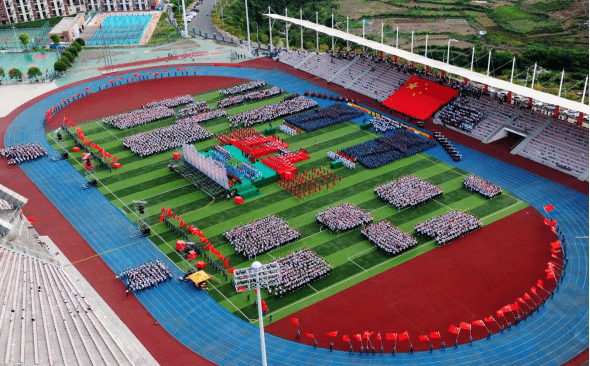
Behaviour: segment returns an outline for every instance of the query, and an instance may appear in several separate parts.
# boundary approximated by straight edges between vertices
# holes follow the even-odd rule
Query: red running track
[[[125,297],[125,289],[121,282],[115,279],[115,274],[57,209],[24,173],[21,169],[15,166],[9,167],[3,161],[0,165],[0,173],[2,184],[28,198],[28,203],[23,210],[24,214],[37,219],[34,225],[39,234],[49,236],[72,263],[83,260],[75,265],[79,271],[134,334],[160,365],[215,365],[191,350],[171,336],[165,329],[155,323],[155,319],[134,296]],[[141,82],[142,88],[137,88],[137,83],[94,93],[67,106],[59,112],[49,128],[55,128],[60,125],[64,115],[68,116],[71,121],[78,122],[110,115],[139,107],[148,102],[185,93],[199,93],[236,84],[245,80],[236,78],[202,77],[187,77],[180,82],[176,79],[160,79]],[[31,105],[60,90],[58,89],[33,99],[0,120],[0,146],[3,146],[4,135],[9,124],[15,117]]]
[[[312,345],[313,340],[304,336],[305,332],[314,334],[320,347],[327,347],[332,340],[336,349],[348,351],[350,343],[342,341],[342,335],[349,335],[356,353],[361,345],[352,336],[366,331],[375,332],[371,339],[378,351],[381,345],[375,338],[381,331],[385,352],[391,352],[395,342],[384,340],[385,333],[402,333],[407,330],[415,350],[427,350],[431,342],[419,342],[418,335],[428,334],[432,331],[439,331],[443,338],[432,342],[435,348],[440,348],[442,340],[448,347],[454,344],[456,336],[448,331],[450,324],[458,326],[460,322],[470,322],[492,315],[496,318],[496,311],[509,303],[513,303],[527,291],[538,303],[540,299],[531,293],[530,289],[541,277],[549,291],[555,287],[555,280],[545,280],[546,263],[553,260],[561,265],[561,259],[551,258],[550,242],[556,240],[555,236],[543,222],[543,217],[533,207],[529,207],[454,241],[448,245],[437,248],[328,298],[266,327],[266,331],[280,337],[296,341],[296,331],[299,327],[301,334],[300,342]],[[474,340],[485,337],[487,333],[484,327],[472,326]],[[397,352],[409,352],[410,342],[404,341],[397,344]],[[469,342],[469,331],[460,331],[459,343]],[[488,325],[492,332],[497,332],[500,328],[494,323]],[[326,333],[338,330],[338,338],[328,337]],[[290,317],[298,318],[300,327],[293,325]],[[547,297],[543,290],[538,289],[538,294]],[[507,319],[514,322],[513,316],[508,314]],[[507,325],[501,317],[498,322]]]

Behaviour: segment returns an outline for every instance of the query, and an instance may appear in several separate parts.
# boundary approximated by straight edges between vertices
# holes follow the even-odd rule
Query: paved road
[[[200,12],[194,17],[192,21],[187,24],[188,30],[191,31],[194,27],[197,32],[201,29],[201,32],[206,33],[210,37],[217,32],[211,18],[212,11],[216,1],[214,0],[204,0],[198,7]]]

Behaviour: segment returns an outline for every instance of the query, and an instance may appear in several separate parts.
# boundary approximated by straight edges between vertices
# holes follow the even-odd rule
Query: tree
[[[5,77],[5,73],[3,69],[3,68],[0,67],[0,78],[4,78]]]
[[[29,35],[25,33],[21,33],[18,38],[20,38],[19,39],[23,45],[26,50],[28,44],[30,40],[30,36]]]
[[[69,51],[66,51],[62,52],[62,58],[67,58],[70,63],[74,61],[75,60],[75,56],[70,52]]]
[[[60,43],[60,39],[59,35],[55,34],[51,34],[50,37],[52,41],[54,44],[55,45],[59,45]]]
[[[269,36],[265,34],[261,34],[259,37],[261,44],[268,44],[269,40]]]
[[[84,39],[80,38],[78,38],[75,40],[75,44],[76,43],[81,46],[85,46],[85,42]]]
[[[15,68],[14,68],[9,71],[9,77],[12,79],[22,80],[22,73],[19,69]]]
[[[78,56],[78,51],[75,47],[71,46],[66,49],[66,52],[68,52],[74,56],[74,58]]]
[[[64,63],[66,66],[67,67],[71,65],[71,61],[65,56],[64,57],[62,52],[62,58],[61,56],[60,61]]]
[[[29,78],[36,78],[43,75],[42,71],[37,67],[30,67],[27,72]]]
[[[54,70],[58,72],[65,72],[67,68],[67,64],[62,61],[58,61],[54,63]]]
[[[82,48],[81,45],[76,42],[73,42],[70,47],[74,48],[78,52],[80,52]]]

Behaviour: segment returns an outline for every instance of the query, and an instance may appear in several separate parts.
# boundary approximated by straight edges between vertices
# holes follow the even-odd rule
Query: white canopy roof
[[[345,40],[363,46],[421,64],[456,75],[466,78],[474,82],[483,84],[498,89],[504,90],[545,103],[558,106],[567,109],[585,113],[589,113],[589,106],[584,104],[515,84],[462,68],[438,61],[390,46],[357,36],[335,29],[307,21],[275,14],[263,14],[267,17],[305,27],[315,31]]]

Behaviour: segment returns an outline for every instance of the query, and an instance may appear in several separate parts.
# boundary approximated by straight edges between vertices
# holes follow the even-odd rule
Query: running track
[[[388,357],[367,358],[303,346],[271,336],[266,337],[270,364],[389,364],[397,361],[406,364],[504,364],[508,363],[529,364],[562,364],[585,350],[588,344],[588,289],[587,240],[577,240],[574,236],[588,236],[588,200],[587,196],[460,145],[458,149],[463,152],[465,160],[455,165],[440,147],[429,152],[432,156],[491,180],[516,194],[539,210],[543,204],[552,203],[556,205],[555,215],[568,239],[570,261],[566,278],[555,300],[551,301],[542,309],[541,314],[509,332],[493,338],[493,342],[479,342],[453,350],[432,354],[398,355],[395,359]],[[206,295],[175,283],[138,295],[139,300],[169,332],[190,348],[218,364],[257,364],[259,360],[257,328],[237,319]],[[134,227],[96,190],[79,191],[81,176],[66,162],[55,162],[45,159],[21,166],[23,170],[39,189],[25,185],[24,175],[11,174],[8,180],[29,198],[40,199],[46,195],[77,231],[56,244],[75,246],[83,259],[90,253],[80,235],[99,253],[131,243],[131,238],[125,233]],[[11,119],[3,140],[8,145],[30,141],[40,141],[50,149],[44,138],[41,120],[46,110],[63,98],[79,92],[87,85],[94,91],[108,79],[84,81],[85,86],[69,86],[31,102],[3,120],[3,129]],[[307,90],[327,91],[276,70],[266,71],[261,70],[207,67],[197,67],[198,74],[242,77],[253,79],[263,79],[290,92],[303,92]],[[116,271],[155,257],[164,258],[149,242],[144,240],[126,248],[102,256],[107,266]],[[88,277],[99,277],[97,273],[104,273],[97,290],[109,302],[107,291],[112,291],[112,273],[103,266],[104,272],[82,273]],[[52,236],[60,234],[64,227],[57,227],[53,218],[41,232]],[[179,353],[170,353],[167,359],[155,358],[162,363],[178,363]],[[51,211],[34,212],[40,222]],[[155,326],[144,320],[144,327]],[[122,73],[127,79],[133,72]],[[149,337],[155,339],[157,335],[150,332]],[[25,212],[32,216],[27,205]],[[15,168],[9,173],[20,172]],[[161,67],[150,71],[162,71]]]

